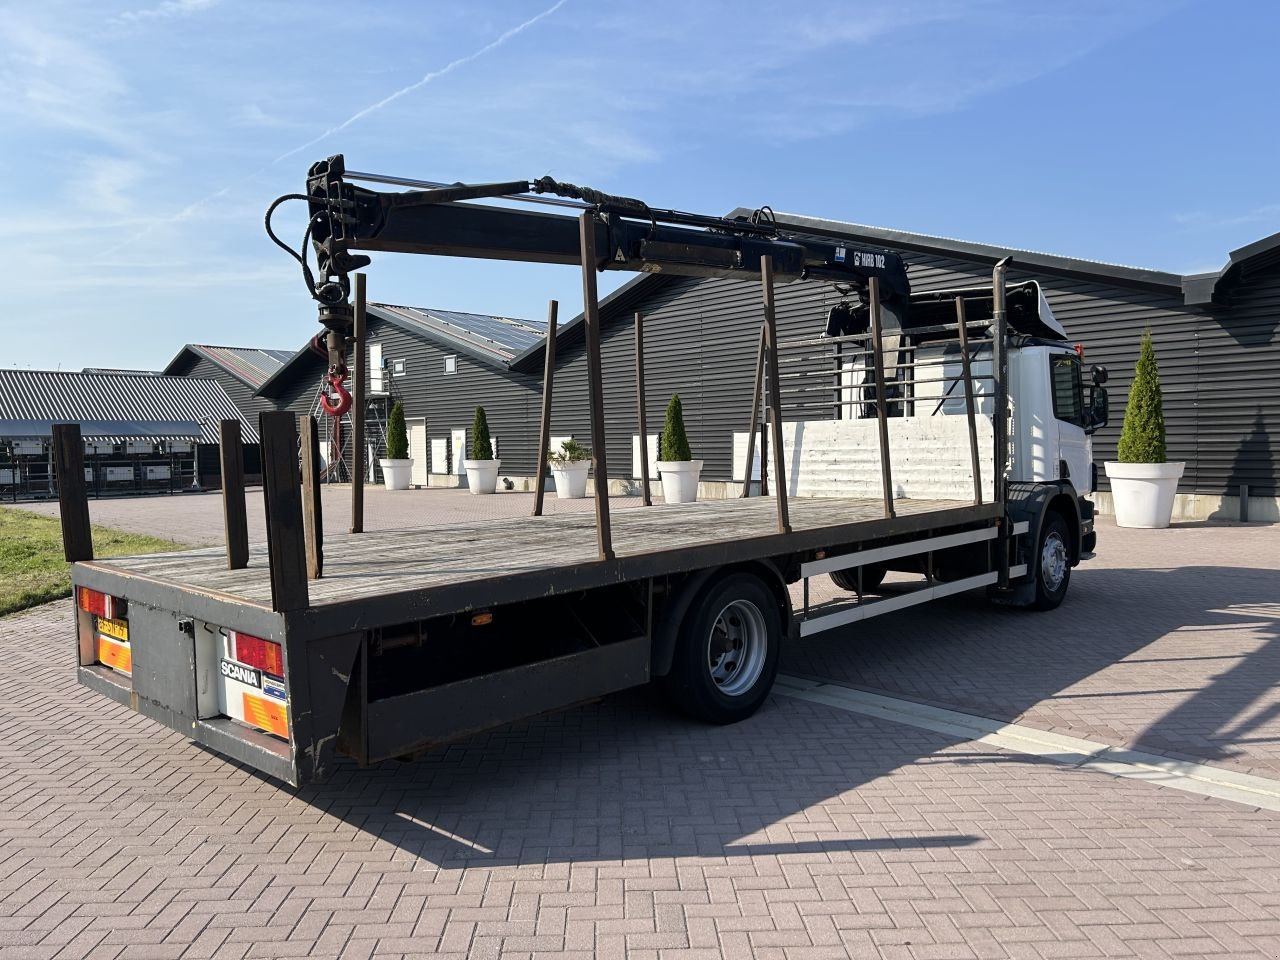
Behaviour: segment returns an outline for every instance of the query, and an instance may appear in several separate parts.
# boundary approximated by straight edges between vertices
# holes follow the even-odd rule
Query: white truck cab
[[[1079,353],[1067,344],[1029,343],[1011,346],[1008,358],[1011,422],[1009,480],[1024,482],[1045,482],[1068,480],[1081,497],[1093,492],[1096,478]]]

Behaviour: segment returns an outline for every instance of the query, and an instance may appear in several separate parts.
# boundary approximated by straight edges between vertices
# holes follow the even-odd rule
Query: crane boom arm
[[[599,259],[595,268],[706,277],[759,278],[761,259],[771,257],[778,280],[820,279],[864,291],[871,276],[879,279],[885,307],[904,309],[910,290],[902,258],[886,251],[854,249],[842,243],[785,235],[762,209],[753,219],[734,219],[651,208],[642,202],[544,178],[534,181],[435,186],[407,191],[377,191],[351,182],[355,179],[375,179],[374,175],[348,173],[341,154],[311,166],[306,194],[310,207],[308,234],[319,264],[318,275],[307,277],[321,306],[321,321],[335,332],[346,334],[350,321],[349,274],[371,262],[353,251],[394,252],[575,265],[581,263],[579,217],[474,201],[512,200],[536,202],[539,194],[573,198],[552,202],[590,212]],[[415,183],[380,177],[381,182]]]

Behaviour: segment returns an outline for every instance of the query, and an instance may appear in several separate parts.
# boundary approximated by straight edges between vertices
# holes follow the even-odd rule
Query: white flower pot
[[[387,459],[383,458],[378,461],[383,473],[384,485],[387,490],[407,490],[410,484],[413,459]]]
[[[469,491],[473,494],[493,494],[496,490],[497,481],[501,463],[500,459],[486,460],[473,460],[467,459],[463,461],[467,476]]]
[[[669,462],[658,461],[656,465],[660,473],[664,499],[665,503],[683,503],[696,501],[700,472],[704,463],[701,459],[691,461]]]
[[[585,497],[587,481],[591,463],[588,459],[564,464],[555,464],[551,466],[556,492],[558,499],[577,499]]]
[[[1110,481],[1116,521],[1119,526],[1141,528],[1164,528],[1170,524],[1178,480],[1183,473],[1185,462],[1170,462],[1159,464],[1146,464],[1105,462],[1105,472]]]

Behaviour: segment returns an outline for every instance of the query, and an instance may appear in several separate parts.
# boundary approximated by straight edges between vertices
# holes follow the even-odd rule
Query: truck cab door
[[[1092,442],[1086,432],[1087,412],[1085,406],[1080,357],[1074,352],[1051,350],[1048,355],[1053,412],[1057,428],[1060,464],[1059,479],[1069,479],[1078,493],[1084,495],[1092,491]],[[1063,465],[1067,476],[1060,476]]]

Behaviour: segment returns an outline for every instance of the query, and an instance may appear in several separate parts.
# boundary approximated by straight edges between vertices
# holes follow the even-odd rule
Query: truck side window
[[[1084,427],[1085,421],[1080,359],[1074,355],[1050,355],[1054,415],[1057,419]]]

